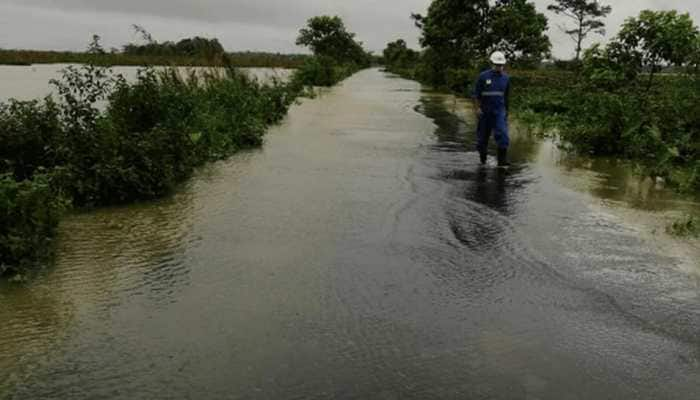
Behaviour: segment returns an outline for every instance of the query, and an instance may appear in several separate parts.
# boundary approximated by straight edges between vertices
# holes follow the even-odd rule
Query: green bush
[[[295,73],[294,78],[299,85],[314,86],[324,86],[329,87],[334,85],[351,75],[360,69],[359,65],[351,64],[340,64],[333,59],[327,56],[317,56],[307,60]]]
[[[471,96],[473,90],[473,86],[476,81],[479,72],[475,70],[461,69],[449,68],[445,72],[445,84],[449,90],[467,97]]]
[[[28,268],[45,259],[53,252],[52,241],[62,212],[68,203],[57,193],[51,174],[37,173],[32,180],[16,181],[13,176],[7,174],[0,176],[0,275],[11,273],[21,273]]]
[[[260,145],[267,127],[281,120],[303,88],[297,83],[274,82],[263,84],[232,68],[213,70],[206,73],[179,74],[174,68],[159,72],[152,69],[141,70],[135,82],[129,82],[105,68],[90,65],[80,68],[68,68],[60,81],[55,81],[59,96],[58,102],[48,97],[42,101],[21,102],[15,101],[0,105],[0,164],[1,184],[0,271],[16,272],[47,254],[61,211],[68,202],[80,207],[116,204],[162,196],[191,175],[194,169],[207,161],[225,157],[243,148]]]
[[[50,97],[43,101],[29,101],[25,102],[12,100],[8,103],[0,104],[0,157],[0,173],[10,173],[19,181],[32,178],[36,170],[41,167],[50,168],[56,165],[57,151],[61,151],[59,140],[62,135],[62,126],[60,116],[61,109]]]

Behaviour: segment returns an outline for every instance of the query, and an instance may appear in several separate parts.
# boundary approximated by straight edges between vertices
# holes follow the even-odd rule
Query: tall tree
[[[385,63],[388,67],[401,68],[409,67],[415,64],[419,58],[419,53],[407,47],[406,43],[403,39],[399,39],[389,43],[383,53]]]
[[[101,42],[101,38],[98,34],[94,34],[92,38],[92,40],[88,46],[87,52],[90,54],[105,54],[104,48],[102,46],[100,42]]]
[[[429,54],[433,54],[435,58],[433,62],[438,63],[445,67],[467,66],[472,64],[487,52],[490,42],[488,38],[488,19],[490,8],[488,0],[434,0],[429,7],[427,15],[412,14],[416,24],[422,31],[420,42],[423,47],[430,50]]]
[[[692,63],[699,39],[700,32],[688,13],[680,14],[676,11],[659,11],[643,10],[637,18],[630,18],[623,25],[621,30],[615,39],[609,45],[607,51],[609,57],[617,64],[626,68],[628,76],[635,77],[644,72],[648,72],[647,93],[651,89],[655,74],[661,71],[664,67],[669,65],[682,66]]]
[[[598,0],[555,0],[555,3],[548,6],[549,10],[573,20],[575,24],[573,28],[561,27],[562,31],[571,37],[576,44],[575,53],[575,60],[580,61],[583,42],[590,33],[596,33],[601,35],[605,35],[605,23],[601,20],[613,11],[611,7],[602,5]]]
[[[536,10],[534,3],[523,0],[500,0],[493,2],[486,0],[433,0],[426,15],[412,14],[416,24],[422,31],[421,44],[425,51],[423,55],[429,75],[428,79],[440,85],[446,70],[450,68],[468,68],[478,66],[494,50],[503,50],[516,59],[539,60],[548,53],[551,46],[548,38],[545,33],[547,29],[547,17]]]
[[[320,56],[329,57],[340,63],[354,62],[360,64],[365,64],[369,61],[368,54],[363,50],[362,43],[355,41],[355,34],[347,31],[344,23],[340,17],[336,16],[317,16],[307,20],[307,27],[301,29],[298,37],[296,41],[297,45],[309,47],[315,55]]]
[[[510,60],[539,62],[545,56],[549,55],[551,47],[550,39],[546,34],[548,27],[548,21],[545,15],[537,11],[535,4],[524,0],[497,1],[490,14],[490,25],[492,40],[491,49],[488,51],[497,50],[504,51]]]

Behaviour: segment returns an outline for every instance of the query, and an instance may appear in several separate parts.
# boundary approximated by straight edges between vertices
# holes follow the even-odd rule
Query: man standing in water
[[[490,136],[493,131],[498,147],[497,159],[499,168],[508,166],[507,155],[509,144],[508,123],[507,118],[508,112],[510,85],[510,78],[504,71],[507,57],[501,52],[497,51],[491,55],[490,60],[493,66],[490,70],[481,73],[476,83],[473,97],[475,109],[478,118],[477,139],[477,150],[479,151],[481,164],[486,164],[487,158],[487,149]]]

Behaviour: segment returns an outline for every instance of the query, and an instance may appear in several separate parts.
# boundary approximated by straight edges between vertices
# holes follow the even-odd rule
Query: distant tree
[[[156,43],[151,34],[143,27],[139,25],[133,23],[132,27],[137,34],[139,34],[146,43],[151,44]]]
[[[555,0],[555,3],[548,6],[548,10],[555,12],[556,14],[563,15],[574,21],[575,24],[573,28],[561,27],[562,31],[571,37],[575,44],[575,60],[579,62],[582,49],[583,42],[590,33],[596,33],[601,35],[605,35],[605,23],[601,20],[613,11],[611,7],[602,5],[598,0]]]
[[[468,68],[480,65],[493,50],[503,50],[513,59],[524,59],[532,61],[540,61],[542,57],[548,55],[551,45],[546,33],[548,23],[545,15],[537,12],[534,3],[523,0],[499,0],[494,3],[487,0],[433,0],[426,15],[412,14],[412,18],[418,28],[422,30],[420,42],[424,50],[423,56],[433,83],[440,84],[445,71],[451,68]]]
[[[546,33],[548,26],[548,21],[545,15],[538,12],[534,4],[525,0],[512,0],[510,1],[499,1],[492,9],[490,13],[490,29],[492,40],[490,51],[497,50],[504,51],[510,60],[537,63],[550,54],[551,42]]]
[[[201,56],[207,58],[214,58],[225,53],[225,51],[223,47],[217,39],[209,39],[198,37],[184,39],[173,45],[175,53],[179,55],[192,56]]]
[[[370,57],[363,48],[362,43],[355,40],[355,34],[347,31],[344,23],[340,17],[336,16],[317,16],[307,20],[307,26],[303,28],[299,31],[299,35],[296,41],[297,45],[309,47],[316,56],[328,57],[340,63],[354,62],[358,64],[368,64]]]
[[[87,52],[90,54],[105,54],[105,51],[100,42],[101,42],[101,38],[98,34],[94,34],[91,41],[88,46]]]
[[[384,61],[387,66],[392,67],[405,68],[414,65],[419,59],[419,54],[418,52],[407,47],[406,43],[403,39],[399,39],[389,43],[384,51],[383,50]]]
[[[488,29],[488,20],[490,9],[489,0],[433,0],[429,7],[427,15],[413,14],[412,17],[417,25],[422,31],[420,42],[423,47],[431,50],[427,53],[432,56],[431,63],[438,64],[438,69],[444,69],[450,67],[467,66],[486,54],[491,44]]]
[[[167,56],[199,57],[211,60],[225,57],[225,50],[217,38],[211,39],[196,37],[183,39],[176,43],[169,41],[160,43],[153,39],[152,35],[144,28],[138,25],[133,25],[134,30],[139,34],[146,43],[142,45],[131,43],[124,46],[123,50],[124,54],[144,56]]]

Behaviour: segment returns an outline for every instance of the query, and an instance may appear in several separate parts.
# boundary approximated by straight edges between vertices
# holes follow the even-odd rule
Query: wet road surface
[[[479,166],[473,147],[473,128],[464,101],[422,90],[418,84],[369,69],[293,109],[285,122],[268,134],[266,146],[208,167],[173,197],[154,203],[74,215],[63,223],[57,265],[26,285],[0,285],[0,399],[46,398],[419,399],[697,399],[700,388],[700,266],[645,233],[632,222],[590,200],[592,196],[565,185],[556,170],[535,162],[544,150],[537,140],[514,135],[512,155],[516,165],[508,171]]]

